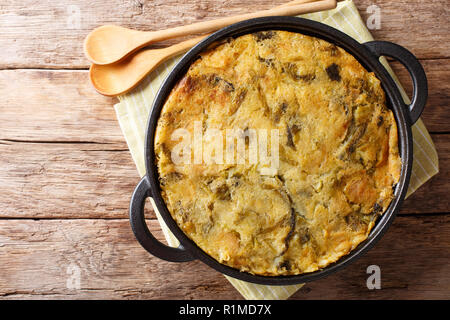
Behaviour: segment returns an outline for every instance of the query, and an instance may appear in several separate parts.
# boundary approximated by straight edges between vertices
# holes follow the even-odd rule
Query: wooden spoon
[[[211,32],[231,24],[248,19],[267,16],[290,16],[334,8],[336,7],[336,0],[327,0],[311,2],[311,0],[299,0],[273,9],[229,17],[208,21],[200,22],[185,26],[181,26],[164,30],[156,31],[141,31],[129,29],[123,27],[111,25],[102,26],[93,30],[85,39],[84,44],[84,51],[87,58],[92,62],[98,65],[103,65],[117,62],[147,45],[151,43],[177,37],[195,34]]]
[[[100,65],[92,64],[90,70],[89,75],[92,83],[97,91],[102,94],[108,96],[114,96],[122,94],[134,88],[142,79],[156,68],[160,63],[177,54],[184,52],[209,35],[205,35],[184,41],[166,48],[158,49],[145,49],[136,54],[117,63],[105,65]]]

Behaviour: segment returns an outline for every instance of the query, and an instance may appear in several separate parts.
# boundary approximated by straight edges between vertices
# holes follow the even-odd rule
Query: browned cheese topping
[[[172,216],[186,235],[208,254],[221,263],[254,274],[271,276],[307,273],[323,268],[347,254],[366,238],[380,215],[386,210],[393,197],[393,187],[399,180],[401,161],[398,151],[397,128],[392,112],[386,107],[384,90],[374,74],[365,70],[355,58],[342,49],[321,39],[285,31],[265,31],[230,39],[202,53],[172,91],[163,108],[157,127],[155,141],[156,160],[163,197]],[[259,160],[255,163],[248,161],[249,142],[246,134],[247,157],[245,163],[194,163],[194,151],[191,155],[191,163],[174,163],[172,155],[181,138],[173,133],[178,129],[184,129],[194,138],[195,123],[199,124],[203,134],[212,127],[223,132],[223,146],[226,146],[226,129],[241,129],[244,133],[251,129],[271,131],[277,129],[279,133],[279,164],[275,170],[262,170],[268,166]],[[203,151],[214,146],[212,140],[203,142]]]

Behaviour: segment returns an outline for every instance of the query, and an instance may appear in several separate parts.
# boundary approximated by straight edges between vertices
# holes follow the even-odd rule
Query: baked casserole
[[[399,181],[401,162],[398,151],[397,129],[394,117],[386,105],[384,92],[378,79],[345,50],[321,39],[293,32],[272,30],[249,34],[217,44],[201,54],[174,88],[164,105],[157,125],[154,145],[162,195],[169,211],[183,232],[204,251],[219,262],[242,271],[265,276],[294,275],[316,271],[327,266],[347,254],[367,238],[377,219],[388,207],[393,197],[393,187]],[[272,144],[277,141],[276,167],[259,158],[250,162],[255,145],[249,140],[264,131]],[[218,146],[228,148],[227,133],[230,129],[240,134],[245,148],[244,161],[220,161]],[[224,134],[217,139],[203,139],[199,148],[195,137],[200,133],[204,137],[211,128]],[[205,161],[205,150],[214,150],[214,156]],[[180,148],[182,139],[191,142],[191,146]],[[232,159],[238,159],[238,148],[233,148]],[[279,133],[279,139],[272,138],[271,132]],[[275,149],[265,146],[272,157]]]

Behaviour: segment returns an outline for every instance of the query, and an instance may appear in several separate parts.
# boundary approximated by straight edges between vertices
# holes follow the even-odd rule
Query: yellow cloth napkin
[[[141,177],[145,175],[144,144],[147,119],[155,96],[162,82],[182,56],[178,56],[171,59],[161,65],[144,80],[133,92],[119,97],[119,103],[115,107],[118,120],[139,173]],[[412,128],[414,144],[414,157],[413,170],[407,196],[408,196],[438,172],[438,159],[436,150],[423,122],[419,119]],[[344,1],[339,3],[337,8],[333,10],[303,15],[301,17],[318,21],[329,25],[346,33],[361,43],[374,40],[367,29],[352,1]],[[286,299],[296,292],[303,285],[277,286],[266,286],[254,284],[227,277],[233,286],[247,299]],[[168,229],[165,224],[152,201],[153,207],[169,245],[178,246],[178,241]],[[406,103],[410,102],[400,84],[385,60],[382,62],[398,84]]]

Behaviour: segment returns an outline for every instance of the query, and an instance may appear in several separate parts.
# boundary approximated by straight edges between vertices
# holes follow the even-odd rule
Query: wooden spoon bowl
[[[169,47],[161,49],[147,49],[114,64],[102,65],[92,64],[90,70],[89,75],[92,83],[97,91],[102,94],[108,96],[116,96],[127,92],[132,89],[146,76],[156,68],[159,64],[172,57],[189,49],[207,36],[202,36],[196,38],[190,39]]]

